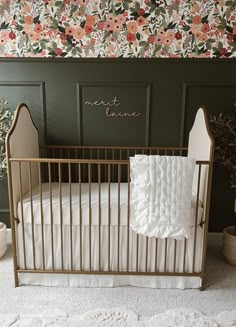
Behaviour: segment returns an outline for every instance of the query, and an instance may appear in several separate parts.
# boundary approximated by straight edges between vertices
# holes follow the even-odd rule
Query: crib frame
[[[207,178],[205,183],[204,212],[201,224],[203,231],[202,258],[200,271],[195,272],[195,259],[197,243],[197,227],[198,205],[196,211],[194,237],[194,246],[191,272],[186,272],[185,265],[187,246],[186,238],[184,242],[183,271],[176,271],[176,241],[175,239],[173,271],[169,271],[165,268],[168,257],[167,251],[168,239],[165,239],[164,270],[160,271],[157,264],[157,257],[158,239],[156,239],[155,271],[148,271],[148,248],[150,240],[146,236],[146,263],[144,271],[139,271],[139,246],[137,245],[136,260],[136,271],[129,271],[129,249],[127,245],[126,269],[121,270],[119,266],[120,256],[118,243],[118,259],[116,269],[111,269],[110,264],[111,253],[110,248],[111,237],[110,232],[110,226],[108,236],[109,244],[106,255],[101,252],[101,212],[101,183],[107,181],[109,190],[111,183],[115,180],[118,185],[118,204],[120,200],[120,186],[123,180],[127,178],[128,188],[128,195],[127,224],[129,226],[130,212],[130,168],[128,159],[131,153],[175,155],[187,155],[188,148],[166,147],[121,147],[57,146],[49,145],[41,146],[41,151],[47,156],[41,159],[38,153],[32,156],[28,156],[27,143],[25,147],[26,152],[13,154],[11,139],[16,129],[22,111],[28,112],[32,125],[32,129],[36,131],[36,146],[38,132],[31,117],[29,109],[24,103],[18,106],[13,124],[7,136],[6,142],[7,154],[10,215],[12,232],[12,236],[14,271],[15,287],[19,286],[19,273],[28,273],[66,274],[111,275],[128,275],[201,277],[202,281],[200,289],[204,289],[204,280],[207,238],[209,215],[214,145],[207,121],[206,109],[201,109],[204,117],[206,132],[210,141],[210,146],[207,160],[197,160],[198,169],[196,187],[197,202],[200,198],[203,167],[207,167]],[[63,263],[63,227],[62,204],[60,202],[60,227],[61,233],[60,237],[61,247],[61,269],[55,268],[56,256],[52,260],[52,269],[46,269],[45,263],[44,219],[42,205],[42,185],[45,175],[49,185],[49,193],[54,180],[58,181],[60,198],[61,200],[61,186],[64,180],[69,183],[70,197],[70,246],[69,252],[70,258],[70,269],[65,269]],[[19,249],[22,245],[18,243],[17,232],[19,221],[16,208],[16,204],[19,200],[22,208],[23,197],[26,191],[30,191],[31,203],[33,207],[32,190],[35,183],[39,184],[41,215],[41,231],[42,245],[41,249],[37,249],[34,242],[34,217],[32,213],[32,248],[34,267],[29,269],[26,262],[24,227],[22,227],[22,233],[24,260],[24,267],[19,267],[18,254]],[[89,269],[83,269],[81,223],[80,224],[80,269],[74,269],[73,257],[72,232],[73,219],[72,215],[71,188],[74,178],[78,184],[78,197],[81,197],[81,186],[84,181],[88,183],[89,189],[89,257]],[[91,185],[95,178],[98,184],[99,212],[98,242],[99,252],[99,269],[93,270],[91,262]],[[43,265],[40,269],[36,267],[35,258],[37,250],[41,253]],[[108,269],[100,269],[100,261],[107,255]],[[117,238],[119,243],[120,218],[120,206],[118,205],[118,234]],[[51,238],[52,258],[54,246],[53,230],[51,228]],[[92,152],[97,154],[95,159],[88,159]],[[129,227],[127,235],[127,243],[129,246]],[[26,186],[23,180],[27,176],[28,181]],[[14,186],[16,178],[18,178],[18,186]],[[108,207],[110,208],[110,200],[108,194]],[[18,188],[18,198],[16,198],[16,188]],[[22,226],[24,226],[24,219],[22,214]],[[37,175],[36,180],[32,170]],[[140,240],[137,235],[137,244]]]

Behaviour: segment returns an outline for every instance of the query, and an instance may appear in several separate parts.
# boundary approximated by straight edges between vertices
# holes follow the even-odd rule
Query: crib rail
[[[18,235],[13,235],[18,243],[15,255],[17,262],[17,272],[89,274],[101,274],[183,276],[202,276],[203,257],[199,258],[198,251],[202,252],[205,240],[205,235],[199,243],[200,234],[198,235],[199,226],[203,230],[203,235],[208,222],[206,206],[204,208],[200,226],[198,222],[199,198],[199,191],[201,186],[203,167],[210,169],[211,161],[197,161],[198,172],[195,216],[193,230],[194,237],[192,244],[186,239],[182,240],[158,239],[141,236],[133,232],[130,228],[130,169],[129,160],[119,159],[125,157],[123,153],[116,159],[116,155],[125,149],[126,155],[130,155],[132,148],[117,148],[113,159],[86,159],[86,153],[80,158],[9,158],[9,166],[18,170],[17,182],[20,190],[20,196],[17,200],[12,197],[10,201],[19,201],[14,210],[14,217],[18,219]],[[186,149],[168,148],[144,149],[148,152],[155,154],[155,151],[176,155],[177,151],[182,154]],[[50,222],[46,221],[44,209],[45,203],[45,191],[49,194],[49,210]],[[69,214],[65,214],[64,202],[64,183],[68,184],[67,201]],[[38,199],[32,181],[32,171],[37,172],[38,180],[37,191]],[[117,213],[112,215],[114,195],[112,191],[115,184],[116,190]],[[127,205],[124,210],[122,199],[122,189],[125,185],[127,193]],[[58,215],[55,216],[54,208],[55,192],[59,199],[59,206]],[[98,203],[96,218],[93,203],[95,195]],[[28,195],[24,194],[24,182],[28,185]],[[76,214],[73,206],[76,200],[78,204],[78,210]],[[82,207],[86,201],[88,209],[85,214]],[[83,153],[80,147],[68,147],[79,150],[76,154]],[[136,152],[147,153],[141,148],[135,148]],[[87,184],[86,199],[84,199],[84,188]],[[104,196],[106,197],[107,205],[104,210]],[[46,147],[52,151],[56,147]],[[73,191],[76,186],[76,195]],[[29,205],[26,210],[26,201]],[[26,216],[27,209],[30,214]]]

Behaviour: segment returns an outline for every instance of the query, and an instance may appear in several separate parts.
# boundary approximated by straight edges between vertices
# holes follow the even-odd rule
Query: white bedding
[[[190,227],[191,201],[192,193],[193,175],[196,163],[195,159],[187,157],[176,156],[144,155],[138,155],[130,158],[131,194],[131,204],[133,209],[133,213],[131,217],[131,227],[135,232],[146,236],[153,237],[164,238],[169,237],[177,239],[186,238],[190,238]]]
[[[71,199],[72,217],[73,225],[80,225],[80,199],[79,184],[75,183],[71,183]],[[62,223],[66,225],[70,224],[70,191],[68,183],[61,183],[62,202]],[[118,183],[110,183],[110,213],[111,225],[117,225],[118,221]],[[127,225],[128,209],[128,183],[120,183],[120,225]],[[91,211],[92,225],[99,225],[99,184],[95,183],[91,183]],[[82,215],[81,219],[82,225],[89,225],[89,183],[81,183],[81,199]],[[108,225],[109,219],[109,212],[108,199],[109,189],[107,183],[101,183],[101,225]],[[52,183],[52,201],[53,223],[58,225],[60,222],[60,200],[59,183]],[[42,188],[43,218],[45,224],[50,224],[51,218],[49,183],[43,183]],[[39,225],[41,222],[41,215],[40,198],[39,185],[32,190],[33,211],[34,223]],[[28,192],[23,199],[23,207],[24,223],[31,223],[32,219],[31,210],[31,198]],[[192,198],[190,224],[190,226],[195,226],[195,222],[196,196],[193,195]],[[199,201],[198,206],[198,217],[197,224],[199,225],[201,222],[203,210],[201,203]],[[21,222],[22,220],[21,207],[21,202],[18,202],[18,216]]]

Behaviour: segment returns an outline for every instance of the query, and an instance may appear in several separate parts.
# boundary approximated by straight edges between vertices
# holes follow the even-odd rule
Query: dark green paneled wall
[[[31,109],[33,117],[39,129],[42,143],[99,145],[147,145],[176,146],[186,144],[188,132],[192,124],[195,112],[200,104],[204,104],[210,113],[225,112],[235,114],[236,88],[236,61],[232,60],[184,59],[138,59],[122,60],[116,59],[58,60],[46,59],[42,60],[32,59],[7,60],[1,59],[0,64],[0,97],[4,95],[12,108],[21,102],[27,103]],[[234,196],[229,186],[228,174],[220,167],[215,167],[213,179],[213,186],[210,217],[210,231],[222,231],[223,227],[234,223],[233,207],[234,203]],[[7,187],[5,182],[0,182],[0,220],[9,222],[8,213]],[[130,114],[124,117],[113,117],[106,114],[107,107],[111,107],[109,112]],[[134,112],[139,115],[132,116]]]

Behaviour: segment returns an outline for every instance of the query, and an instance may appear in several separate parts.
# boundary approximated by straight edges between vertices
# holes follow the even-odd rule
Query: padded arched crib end
[[[213,161],[214,153],[214,140],[209,126],[207,110],[204,106],[199,106],[201,107],[197,110],[194,122],[189,134],[188,149],[188,156],[193,157],[199,160]]]
[[[29,157],[33,157],[38,156],[39,142],[39,135],[38,130],[32,118],[31,112],[28,107],[25,103],[22,103],[17,106],[12,124],[7,134],[5,144],[6,142],[6,154],[8,159],[12,157]],[[29,147],[25,147],[27,142],[27,146],[32,145]],[[30,153],[29,153],[30,147],[31,149]]]

